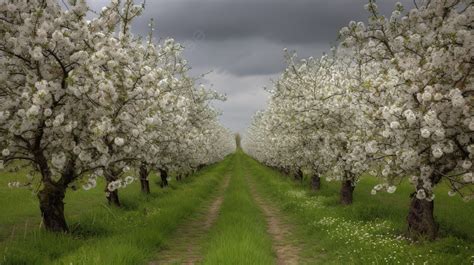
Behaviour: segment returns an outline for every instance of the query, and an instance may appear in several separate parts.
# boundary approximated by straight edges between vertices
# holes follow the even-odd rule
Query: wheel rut
[[[224,199],[224,195],[230,181],[230,177],[228,174],[219,189],[217,196],[206,210],[199,213],[194,218],[187,222],[186,222],[175,231],[175,236],[169,241],[167,243],[168,248],[159,252],[156,259],[148,264],[150,265],[181,264],[191,265],[196,264],[202,261],[203,257],[202,258],[201,244],[207,234],[217,219]]]
[[[281,212],[268,201],[261,196],[256,189],[255,184],[248,176],[248,182],[250,186],[250,190],[253,198],[256,203],[261,209],[267,222],[267,230],[271,237],[273,242],[273,248],[276,255],[276,264],[281,265],[297,265],[300,261],[299,253],[301,252],[299,245],[292,242],[293,234],[293,229],[292,225],[285,221]]]

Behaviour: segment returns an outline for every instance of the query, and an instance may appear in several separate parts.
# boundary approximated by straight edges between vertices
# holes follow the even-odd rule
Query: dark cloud
[[[267,75],[281,72],[285,67],[284,54],[283,49],[286,48],[297,51],[298,55],[302,57],[316,56],[328,50],[331,47],[326,43],[293,44],[289,45],[273,42],[269,40],[261,38],[246,38],[221,41],[196,41],[196,43],[190,45],[191,49],[185,49],[185,55],[192,64],[193,67],[205,72],[204,68],[210,71],[209,66],[216,70],[225,71],[238,76]]]
[[[363,7],[368,0],[152,0],[147,0],[144,14],[134,22],[133,29],[136,34],[143,35],[147,33],[149,20],[154,17],[156,26],[156,37],[160,39],[171,37],[175,38],[186,47],[185,54],[194,68],[204,68],[208,66],[213,69],[221,69],[239,76],[269,74],[280,72],[284,67],[284,62],[282,58],[282,48],[296,49],[303,56],[319,56],[323,50],[328,50],[330,46],[336,44],[338,31],[341,27],[347,25],[350,20],[365,21],[368,15]],[[378,3],[382,12],[388,15],[395,5],[395,1],[384,0]],[[98,10],[108,2],[107,0],[88,0],[94,10]],[[412,6],[412,2],[408,0],[402,0],[406,6]],[[138,4],[142,0],[135,0]]]
[[[346,24],[351,20],[366,20],[367,14],[363,7],[368,0],[152,0],[147,0],[146,9],[142,17],[136,21],[134,25],[136,31],[145,33],[149,19],[153,17],[156,21],[156,29],[159,36],[164,37],[172,37],[183,40],[198,38],[209,40],[221,40],[251,38],[264,38],[277,42],[288,44],[295,44],[321,42],[334,42],[337,37],[338,29]],[[385,0],[378,2],[381,12],[388,15],[395,5],[395,1]],[[89,0],[93,8],[99,10],[107,1],[101,0],[95,1]],[[407,6],[412,6],[412,2],[407,0],[400,1]]]
[[[202,79],[202,83],[213,86],[217,90],[228,95],[228,101],[224,103],[217,103],[214,105],[223,111],[222,123],[233,130],[243,132],[250,122],[252,115],[258,110],[264,108],[268,95],[263,90],[263,86],[271,86],[270,78],[276,79],[285,66],[283,55],[283,48],[297,51],[299,57],[319,56],[337,42],[338,30],[352,21],[367,21],[368,13],[363,9],[368,0],[147,0],[144,14],[135,21],[132,29],[136,34],[143,35],[148,32],[148,22],[153,17],[155,21],[157,39],[172,37],[185,46],[185,56],[193,68],[191,72],[194,76],[213,71]],[[379,0],[378,4],[383,15],[390,15],[396,2],[392,0]],[[109,0],[88,0],[94,10],[100,10]],[[408,9],[413,6],[413,0],[401,0]],[[141,4],[141,0],[135,0]]]
[[[148,1],[144,18],[156,17],[157,25],[157,30],[160,35],[165,37],[170,36],[180,39],[192,39],[199,32],[204,33],[204,37],[208,40],[221,40],[251,38],[264,38],[277,42],[288,44],[295,44],[321,42],[333,42],[337,39],[338,29],[346,24],[351,20],[366,20],[367,14],[363,7],[367,0],[220,0],[160,0],[156,1]],[[396,2],[384,0],[379,3],[382,12],[389,14]],[[145,26],[146,19],[136,23],[140,29]]]
[[[221,122],[227,127],[235,131],[243,132],[246,127],[250,124],[251,118],[255,112],[262,109],[266,105],[266,101],[269,95],[262,88],[270,85],[270,79],[276,79],[279,74],[269,75],[237,76],[221,71],[216,71],[206,76],[205,79],[212,81],[214,87],[220,92],[227,95],[227,101],[223,102],[216,102],[214,105],[223,112],[223,116],[221,118]]]

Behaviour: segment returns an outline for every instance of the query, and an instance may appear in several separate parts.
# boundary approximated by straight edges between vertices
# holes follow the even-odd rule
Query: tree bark
[[[149,194],[150,192],[150,187],[148,178],[149,172],[146,164],[144,163],[143,162],[140,166],[139,171],[140,181],[141,187],[141,191],[146,194]]]
[[[235,136],[236,149],[240,149],[241,147],[241,137],[239,133],[236,133]]]
[[[416,239],[425,238],[430,240],[434,240],[437,237],[439,226],[435,221],[434,214],[434,201],[421,200],[416,197],[414,192],[411,196],[411,200],[409,212],[407,217],[408,229],[408,233],[411,238]]]
[[[161,180],[161,184],[159,185],[163,188],[167,186],[168,186],[168,182],[167,180],[168,176],[168,172],[164,169],[159,168],[161,169],[159,169]]]
[[[105,172],[106,184],[105,191],[107,200],[109,205],[119,207],[121,207],[120,201],[119,199],[118,190],[116,189],[112,191],[109,190],[108,187],[110,183],[117,180],[117,176],[119,175],[112,171]]]
[[[295,180],[302,182],[303,182],[303,173],[301,169],[299,169],[295,172],[297,173],[294,175]]]
[[[352,204],[353,200],[353,195],[354,187],[352,184],[352,180],[343,180],[342,183],[340,193],[340,201],[342,205],[348,205]]]
[[[320,190],[321,186],[321,180],[319,174],[314,174],[311,179],[311,187],[313,191],[316,191]]]
[[[47,231],[56,232],[62,232],[64,233],[69,231],[64,214],[64,199],[67,186],[68,183],[54,183],[51,179],[52,173],[50,169],[46,158],[41,147],[45,125],[45,121],[43,120],[35,133],[34,140],[32,147],[32,151],[35,159],[35,162],[41,174],[42,189],[38,192],[37,196],[39,200],[39,204],[43,223]]]
[[[112,206],[121,207],[121,206],[118,194],[118,190],[110,191],[106,190],[107,197],[108,203],[108,204]]]
[[[45,182],[42,190],[38,192],[38,195],[41,213],[44,225],[47,231],[56,232],[68,232],[69,230],[65,219],[64,212],[64,200],[66,189],[65,187],[48,182]]]
[[[290,175],[290,170],[287,168],[283,167],[281,170],[281,171],[283,174],[284,175]]]

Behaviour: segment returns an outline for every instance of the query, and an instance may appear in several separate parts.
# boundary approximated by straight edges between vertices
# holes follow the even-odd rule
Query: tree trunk
[[[142,192],[146,194],[149,194],[150,193],[150,189],[149,182],[147,179],[144,179],[140,178],[141,189],[141,193]]]
[[[112,206],[121,207],[120,200],[119,202],[118,190],[110,191],[107,190],[106,193],[108,195],[106,195],[108,202],[108,204]]]
[[[295,180],[302,182],[303,182],[303,173],[301,169],[298,169],[296,172],[295,177],[294,175]]]
[[[107,171],[105,172],[106,184],[105,191],[107,200],[109,205],[119,207],[121,206],[118,193],[118,189],[116,189],[112,191],[109,190],[108,187],[110,183],[117,180],[117,176],[120,175],[111,170],[112,171]]]
[[[427,239],[432,240],[436,239],[439,229],[439,224],[435,221],[434,212],[434,200],[429,201],[424,199],[418,199],[415,192],[411,194],[411,199],[410,206],[407,218],[408,228],[408,235],[413,239]],[[454,170],[457,164],[453,162],[451,162],[435,168],[430,178],[433,187],[442,181],[443,176]],[[423,184],[419,182],[417,186],[417,190],[423,189]]]
[[[149,194],[150,192],[149,180],[148,179],[149,172],[145,163],[142,163],[139,169],[140,182],[141,186],[141,191],[146,194]]]
[[[340,200],[341,204],[345,205],[349,205],[352,204],[353,200],[353,195],[354,187],[351,180],[343,180],[342,183],[340,193]]]
[[[408,229],[408,233],[411,238],[415,239],[426,238],[430,240],[434,240],[437,236],[439,225],[435,222],[434,213],[434,201],[421,200],[415,197],[415,193],[411,195],[411,200],[409,212],[407,217]]]
[[[159,185],[163,188],[167,186],[168,186],[168,182],[167,180],[168,176],[168,172],[167,171],[163,169],[159,169],[161,180],[161,184]]]
[[[288,168],[282,167],[281,171],[283,174],[284,175],[288,175],[289,177],[290,173],[290,170]]]
[[[321,186],[321,180],[319,174],[314,174],[311,179],[311,187],[313,191],[316,191],[320,190]]]
[[[239,133],[236,133],[235,136],[236,149],[240,149],[241,147],[241,137]]]
[[[180,174],[176,175],[176,179],[177,181],[181,181],[182,180],[182,176],[183,175]]]
[[[64,212],[64,200],[66,188],[61,186],[50,183],[44,183],[43,190],[39,191],[38,195],[40,206],[41,213],[44,225],[47,230],[53,232],[68,232],[69,230],[65,219]]]

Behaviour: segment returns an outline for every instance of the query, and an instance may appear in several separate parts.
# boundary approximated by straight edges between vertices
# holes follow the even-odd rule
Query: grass
[[[464,202],[458,197],[447,197],[448,187],[441,185],[436,189],[435,214],[441,228],[439,240],[414,243],[403,237],[411,187],[408,183],[403,183],[394,194],[381,193],[374,196],[369,193],[378,180],[369,177],[363,178],[356,188],[353,205],[344,208],[338,204],[339,182],[330,183],[323,181],[321,191],[314,193],[310,191],[308,183],[297,183],[238,151],[220,163],[207,167],[195,175],[181,182],[171,182],[169,188],[161,189],[152,184],[152,193],[148,196],[141,194],[137,182],[119,192],[124,208],[111,208],[106,205],[101,182],[96,189],[89,191],[68,191],[66,198],[66,214],[72,233],[66,235],[49,233],[39,228],[40,219],[37,198],[30,191],[21,189],[8,190],[7,183],[21,176],[24,172],[14,173],[0,172],[0,202],[2,213],[0,217],[0,265],[31,264],[145,264],[156,257],[160,249],[164,248],[180,223],[191,217],[214,198],[226,174],[231,176],[230,184],[225,194],[219,216],[203,244],[204,264],[274,264],[276,260],[271,247],[271,240],[267,232],[265,219],[260,210],[252,199],[247,177],[253,178],[257,191],[281,209],[296,230],[293,236],[304,243],[300,261],[310,264],[474,264],[474,204]]]
[[[235,154],[235,158],[232,168],[232,177],[227,191],[225,195],[220,214],[215,225],[211,229],[209,236],[208,243],[205,247],[204,258],[204,264],[214,264],[218,265],[225,264],[275,264],[275,256],[272,251],[271,240],[266,231],[266,222],[262,213],[251,197],[249,187],[246,181],[246,177],[250,174],[246,168],[244,161],[244,155],[239,151]]]
[[[0,264],[115,264],[145,264],[161,247],[163,242],[176,228],[181,221],[190,215],[215,192],[233,158],[227,157],[223,162],[209,167],[180,183],[172,181],[170,188],[162,189],[152,185],[152,193],[148,196],[140,193],[138,182],[119,192],[124,206],[121,210],[106,206],[101,182],[96,189],[89,191],[68,191],[66,198],[66,214],[72,233],[67,235],[48,233],[39,228],[39,210],[36,198],[31,192],[22,189],[6,190],[7,183],[17,178],[19,173],[2,173],[0,180],[0,203],[3,209],[0,218]]]
[[[412,190],[409,184],[405,183],[399,188],[395,194],[383,194],[371,195],[370,191],[377,182],[372,178],[364,178],[356,187],[353,205],[346,207],[340,206],[338,202],[339,183],[330,183],[323,181],[321,191],[316,193],[309,192],[309,183],[301,184],[293,181],[270,168],[263,166],[248,156],[242,158],[253,174],[259,190],[263,195],[267,196],[284,210],[298,227],[297,236],[303,240],[306,246],[303,254],[307,260],[313,260],[308,264],[468,264],[472,264],[474,260],[474,227],[471,222],[474,218],[474,205],[466,203],[457,198],[448,198],[447,193],[448,189],[444,186],[438,187],[436,191],[435,214],[441,228],[439,240],[431,242],[412,243],[403,236],[406,227],[405,222],[409,201],[409,195]]]

